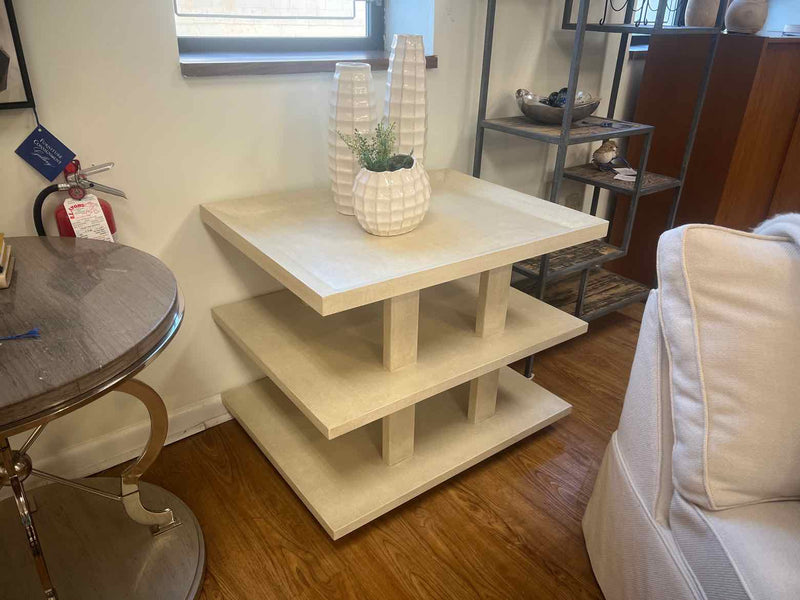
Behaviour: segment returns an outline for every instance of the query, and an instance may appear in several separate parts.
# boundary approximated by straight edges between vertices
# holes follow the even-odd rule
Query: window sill
[[[262,75],[323,72],[334,72],[336,62],[348,61],[369,63],[374,71],[387,70],[389,62],[389,53],[382,51],[370,51],[302,52],[280,53],[228,53],[186,52],[180,54],[180,64],[181,72],[184,77],[200,77],[246,75]],[[429,54],[426,58],[426,68],[431,69],[438,68],[438,56]]]
[[[649,45],[646,43],[641,44],[631,45],[628,50],[629,52],[629,59],[642,59],[646,58],[647,53]]]

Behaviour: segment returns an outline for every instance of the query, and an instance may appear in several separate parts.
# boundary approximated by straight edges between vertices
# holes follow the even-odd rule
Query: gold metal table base
[[[139,486],[142,503],[151,509],[169,506],[181,524],[159,535],[152,535],[149,528],[131,520],[121,503],[70,487],[53,484],[27,491],[28,498],[34,501],[36,530],[46,554],[48,571],[56,585],[59,600],[113,600],[194,599],[199,595],[205,564],[205,553],[202,532],[192,512],[178,497],[159,487],[142,482]],[[25,532],[19,525],[19,515],[13,498],[0,503],[0,588],[3,600],[30,600],[42,597],[42,587],[28,547]],[[108,493],[118,494],[120,482],[118,478],[89,478],[76,481]]]
[[[102,504],[97,513],[101,520],[96,523],[86,521],[87,526],[109,538],[113,548],[125,548],[130,545],[119,536],[134,535],[138,539],[164,534],[164,538],[182,541],[173,550],[188,553],[184,560],[175,555],[171,561],[188,565],[202,576],[204,557],[201,532],[195,518],[180,500],[160,488],[149,486],[159,498],[170,500],[150,505],[161,509],[156,511],[146,508],[141,496],[140,479],[155,460],[163,447],[168,432],[168,415],[162,399],[155,390],[138,379],[128,378],[101,392],[96,398],[112,389],[136,398],[147,408],[150,422],[150,435],[144,450],[138,460],[124,471],[119,479],[91,479],[92,485],[67,479],[35,469],[27,452],[39,437],[47,423],[58,415],[50,415],[33,424],[35,428],[19,450],[11,450],[6,432],[0,436],[0,486],[12,487],[13,498],[2,504],[16,507],[17,529],[24,531],[29,563],[34,569],[39,581],[39,593],[19,597],[64,600],[59,579],[49,567],[51,551],[58,556],[58,550],[51,550],[40,532],[40,519],[49,519],[51,530],[61,529],[53,522],[52,514],[59,514],[77,523],[84,522],[88,513],[78,516],[81,498]],[[69,570],[73,579],[97,573],[102,561],[115,560],[120,564],[108,564],[105,575],[113,572],[113,579],[101,579],[102,585],[95,589],[93,595],[79,595],[74,598],[152,598],[178,599],[193,598],[201,581],[190,580],[191,596],[179,587],[176,595],[166,595],[160,591],[156,596],[122,595],[111,594],[111,585],[114,589],[127,578],[120,572],[141,557],[129,556],[127,550],[124,554],[100,553],[98,565],[81,570]],[[51,514],[38,515],[22,483],[31,475],[56,482],[37,495],[47,494]],[[180,533],[184,521],[170,506],[178,502],[194,526],[187,533]],[[74,548],[70,534],[71,528],[66,528],[66,538],[49,542],[56,547]],[[129,583],[136,588],[141,581],[155,576],[146,571],[129,573],[136,578]],[[134,548],[146,557],[153,553],[148,545],[141,540]],[[143,566],[158,572],[161,564],[170,564],[162,558],[157,566],[150,562]],[[192,539],[199,540],[199,551],[185,545]],[[67,508],[60,508],[53,498],[60,498],[69,503]],[[81,549],[82,556],[93,556],[96,552],[87,547]],[[0,574],[0,589],[6,589],[10,585]],[[17,541],[13,535],[4,535],[1,542]],[[96,536],[83,535],[79,544]],[[102,547],[109,545],[101,539],[94,540]],[[120,515],[126,520],[126,524],[117,523]],[[0,549],[0,566],[5,563]]]
[[[4,517],[0,548],[0,597],[58,600],[108,598],[185,599],[196,595],[204,565],[203,537],[192,514],[178,498],[154,486],[140,487],[140,480],[161,451],[168,432],[168,413],[157,391],[134,377],[168,345],[182,324],[184,299],[170,270],[153,257],[131,248],[95,240],[56,238],[13,238],[19,267],[8,313],[2,316],[13,332],[32,322],[48,322],[42,342],[16,344],[2,355],[9,364],[0,386],[0,487],[10,486],[14,498],[1,504]],[[91,480],[92,485],[101,484],[102,490],[36,469],[28,453],[48,423],[92,403],[113,390],[142,402],[149,414],[150,436],[141,456],[115,480]],[[24,489],[27,477],[43,478],[57,484],[31,492]],[[9,438],[32,429],[26,442],[17,450],[10,447]],[[97,340],[74,352],[81,340]],[[39,581],[38,593],[29,580],[31,574]],[[80,336],[74,326],[79,322]]]

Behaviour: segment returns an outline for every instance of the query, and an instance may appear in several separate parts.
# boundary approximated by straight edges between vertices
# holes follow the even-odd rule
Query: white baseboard
[[[124,428],[66,448],[51,456],[37,457],[34,463],[36,468],[63,477],[72,479],[89,476],[137,457],[141,454],[150,429],[149,421],[145,420]],[[169,415],[169,429],[166,445],[170,444],[232,419],[222,403],[221,396],[217,394],[177,410]],[[48,482],[32,475],[24,484],[28,490]],[[0,499],[10,497],[10,488],[6,487],[0,489]]]

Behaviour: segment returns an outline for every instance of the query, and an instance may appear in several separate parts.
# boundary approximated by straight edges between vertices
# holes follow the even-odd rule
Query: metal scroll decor
[[[627,9],[629,2],[633,2],[633,7],[632,11],[633,19],[633,23],[637,26],[647,26],[654,23],[659,7],[662,3],[666,4],[664,15],[664,23],[679,25],[678,18],[682,15],[686,5],[686,0],[644,0],[621,0],[619,7],[611,0],[605,0],[603,15],[599,22],[601,25],[605,24],[608,16],[609,8],[613,12],[621,12]]]

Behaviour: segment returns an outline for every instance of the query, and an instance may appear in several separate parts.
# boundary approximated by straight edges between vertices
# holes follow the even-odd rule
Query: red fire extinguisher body
[[[58,206],[55,212],[55,216],[60,237],[75,237],[75,233],[63,204]],[[112,235],[116,233],[116,226],[111,205],[103,199],[98,199]]]
[[[122,190],[92,181],[87,176],[97,173],[103,172],[113,168],[114,163],[110,162],[92,166],[82,170],[79,159],[74,159],[64,168],[65,183],[53,184],[42,190],[37,196],[33,205],[33,220],[36,231],[39,236],[46,236],[43,220],[43,206],[48,197],[55,192],[67,190],[71,199],[80,201],[89,193],[103,192],[124,198],[128,197]],[[62,204],[56,208],[54,215],[56,220],[59,235],[63,237],[77,237],[68,215],[67,210]],[[112,207],[107,201],[97,198],[110,232],[113,236],[117,230]]]

